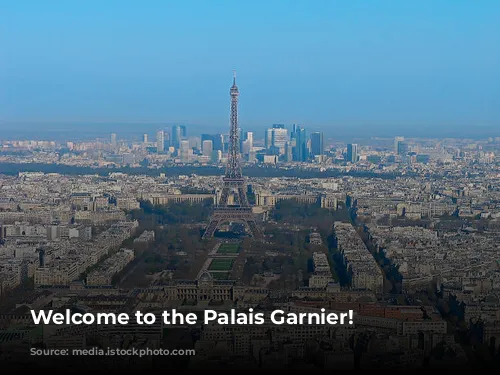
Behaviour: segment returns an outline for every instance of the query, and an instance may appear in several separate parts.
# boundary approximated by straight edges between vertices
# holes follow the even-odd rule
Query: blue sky
[[[193,1],[126,1],[0,0],[0,122],[2,127],[60,123],[184,123],[226,129],[228,124],[229,98],[232,70],[236,68],[240,93],[240,122],[244,128],[263,127],[273,123],[302,123],[312,130],[321,129],[334,133],[348,129],[365,130],[377,135],[385,129],[403,134],[418,129],[443,129],[451,135],[459,129],[484,128],[500,134],[500,0],[340,1],[270,1]]]

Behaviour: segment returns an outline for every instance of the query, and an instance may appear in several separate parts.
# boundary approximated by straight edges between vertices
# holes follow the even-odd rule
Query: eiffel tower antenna
[[[245,187],[245,180],[243,176],[240,161],[239,139],[238,116],[238,104],[239,90],[236,84],[236,72],[233,70],[233,84],[230,89],[230,134],[228,157],[225,175],[223,179],[223,186],[218,205],[215,209],[211,217],[210,222],[205,231],[203,238],[213,237],[218,227],[224,222],[239,221],[245,224],[250,235],[256,239],[262,239],[261,233],[256,224],[255,218],[247,198]],[[232,191],[236,192],[234,205],[229,205],[228,200],[229,196]]]

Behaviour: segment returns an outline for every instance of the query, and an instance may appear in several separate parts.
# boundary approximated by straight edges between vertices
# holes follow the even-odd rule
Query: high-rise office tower
[[[213,135],[212,140],[213,146],[213,150],[219,150],[222,152],[224,152],[225,148],[224,147],[224,139],[222,134],[220,133],[218,133]]]
[[[187,138],[187,127],[184,125],[173,125],[171,128],[171,133],[170,142],[172,147],[179,148],[180,144],[183,139]]]
[[[222,149],[220,149],[224,152],[225,151],[229,151],[230,141],[230,134],[221,134],[222,138]]]
[[[199,137],[193,136],[195,137],[188,137],[187,140],[188,140],[190,149],[201,149],[202,147],[202,142],[200,137]]]
[[[211,158],[211,162],[212,162],[216,163],[221,161],[222,157],[222,151],[220,150],[213,150],[212,153]]]
[[[358,161],[358,145],[356,144],[348,144],[347,147],[347,153],[346,158],[348,162],[355,163]]]
[[[267,129],[266,128],[264,141],[265,145],[265,148],[268,150],[272,145],[272,133],[273,129],[271,128]]]
[[[217,134],[201,134],[201,142],[205,141],[206,140],[211,140],[212,144],[213,150],[219,150],[223,151],[224,150],[223,141],[223,135],[219,133]]]
[[[403,142],[405,139],[405,138],[401,136],[396,136],[394,140],[394,153],[397,154],[398,154],[398,152],[399,142]]]
[[[163,130],[159,130],[156,135],[156,144],[157,152],[162,153],[160,152],[164,152],[164,137],[165,135]]]
[[[253,132],[244,132],[242,135],[240,148],[243,155],[248,155],[250,152],[253,146]]]
[[[146,134],[143,134],[143,143],[148,143],[148,134],[144,133]]]
[[[202,143],[202,151],[203,155],[211,157],[213,149],[213,144],[212,140],[204,140]]]
[[[407,156],[410,151],[410,148],[408,143],[403,141],[399,141],[397,147],[397,155],[402,156]]]
[[[285,143],[285,160],[286,162],[290,162],[293,161],[293,147],[295,140],[291,140]]]
[[[180,143],[182,139],[182,130],[180,126],[178,125],[173,125],[171,128],[171,146],[178,148],[180,147]]]
[[[295,140],[295,145],[293,149],[293,160],[301,162],[307,161],[308,156],[307,147],[307,138],[306,129],[297,125],[294,125],[294,131],[293,135],[294,135],[293,139]]]
[[[244,132],[243,137],[244,141],[249,141],[249,142],[252,148],[253,146],[253,132]]]
[[[117,137],[116,133],[112,133],[111,136],[110,141],[112,149],[116,149],[117,147]]]
[[[248,155],[250,152],[252,148],[251,143],[249,140],[243,140],[241,143],[241,151],[242,155]]]
[[[253,132],[243,132],[242,135],[240,142],[240,150],[242,155],[248,156],[249,153],[253,146]]]
[[[166,150],[171,146],[170,141],[170,133],[168,131],[164,131],[164,149]]]
[[[179,149],[180,153],[180,157],[181,161],[186,162],[190,161],[189,160],[190,152],[189,141],[187,140],[181,140],[180,143],[180,147]]]
[[[288,139],[288,132],[285,128],[285,124],[273,124],[271,128],[266,129],[265,136],[265,147],[268,151],[272,149],[273,153],[280,154],[284,154],[284,148],[285,144]]]
[[[201,141],[203,144],[203,141],[208,140],[212,140],[212,135],[210,134],[202,133],[201,136]]]
[[[238,137],[240,144],[240,151],[241,149],[241,144],[244,140],[244,134],[242,129],[240,128],[238,128]]]
[[[312,155],[317,156],[317,155],[322,156],[323,156],[324,152],[324,142],[323,133],[321,132],[313,132],[311,135],[311,151]]]
[[[285,145],[288,140],[288,131],[283,127],[273,127],[278,125],[273,125],[272,133],[271,138],[271,144],[272,148],[276,150],[278,155],[279,154],[284,154],[285,150]]]

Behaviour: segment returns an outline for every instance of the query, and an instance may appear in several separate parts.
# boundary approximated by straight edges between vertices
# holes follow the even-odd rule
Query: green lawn
[[[218,248],[217,253],[220,254],[234,254],[238,253],[239,249],[239,244],[235,243],[224,243]]]
[[[229,271],[232,269],[233,263],[233,259],[221,259],[217,258],[212,260],[208,269],[210,271]]]

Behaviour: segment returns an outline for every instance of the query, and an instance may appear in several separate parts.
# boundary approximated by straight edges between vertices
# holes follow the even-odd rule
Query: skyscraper
[[[397,147],[397,155],[402,156],[407,156],[410,150],[409,145],[408,143],[403,141],[399,141]]]
[[[189,160],[190,153],[189,142],[188,140],[181,140],[180,145],[179,152],[180,150],[180,157],[181,161],[186,162],[190,161]]]
[[[347,153],[346,158],[348,162],[355,163],[358,161],[358,145],[356,144],[348,144],[347,147]]]
[[[317,156],[315,155],[323,156],[324,152],[324,142],[323,133],[321,132],[313,132],[311,135],[311,151],[312,155]]]
[[[173,125],[171,128],[171,146],[172,146],[178,149],[179,147],[180,149],[180,143],[182,139],[182,131],[181,126],[177,125]]]
[[[286,162],[290,162],[293,161],[293,149],[295,141],[296,140],[291,140],[285,143],[285,160]]]
[[[241,143],[241,153],[245,155],[248,155],[250,152],[253,146],[253,132],[244,132],[243,135],[243,139]]]
[[[278,125],[273,125],[272,134],[271,145],[273,149],[277,150],[277,154],[284,154],[285,150],[285,145],[288,140],[288,131],[284,127],[275,127]]]
[[[190,149],[201,149],[202,147],[202,142],[200,137],[192,136],[193,137],[189,137],[186,139],[182,139],[184,140],[188,140]]]
[[[188,136],[187,131],[187,126],[185,125],[179,125],[180,129],[181,135],[182,138],[186,138]]]
[[[117,137],[116,133],[112,133],[110,139],[111,147],[112,149],[116,149],[117,145]]]
[[[224,150],[223,143],[223,135],[219,133],[217,134],[201,134],[201,140],[202,144],[204,140],[211,140],[212,144],[213,150],[219,150],[223,151]]]
[[[211,161],[215,163],[220,161],[222,158],[222,151],[220,150],[213,150],[212,153],[211,157]]]
[[[143,134],[143,143],[148,143],[148,134],[144,133],[146,134]]]
[[[164,151],[164,132],[163,130],[159,130],[156,135],[156,144],[157,152],[161,153],[162,152]]]
[[[201,141],[203,144],[203,141],[208,140],[212,140],[212,135],[210,134],[202,133],[201,136]]]
[[[202,151],[203,155],[208,156],[212,156],[213,146],[212,140],[204,140],[202,143]]]
[[[171,146],[170,141],[170,133],[168,131],[164,131],[164,149],[168,149]]]
[[[401,136],[396,136],[394,140],[394,153],[397,154],[398,154],[399,142],[403,142],[405,139],[405,138]]]
[[[215,150],[219,150],[222,152],[226,151],[225,150],[224,145],[224,141],[223,134],[219,133],[215,134],[214,134],[212,139],[213,145],[213,149]]]
[[[224,152],[225,151],[229,151],[230,139],[230,134],[221,134],[222,138],[222,146],[221,150]]]
[[[265,145],[265,148],[268,149],[272,146],[272,135],[273,129],[271,128],[267,129],[266,129],[265,133],[265,137],[264,141]]]
[[[266,150],[271,150],[275,154],[283,154],[286,141],[288,140],[288,132],[284,124],[273,124],[271,128],[266,129],[265,136],[265,146]]]
[[[245,141],[249,140],[252,145],[253,147],[253,132],[244,132],[243,136]]]
[[[293,137],[295,140],[295,146],[293,149],[293,160],[301,162],[307,161],[308,156],[307,147],[307,138],[306,129],[300,126],[294,125],[294,130]]]

